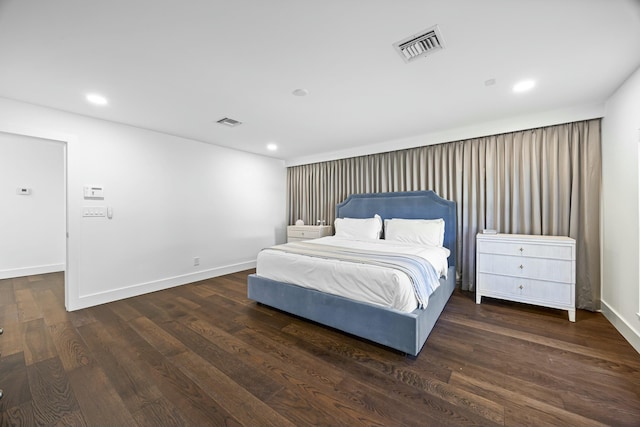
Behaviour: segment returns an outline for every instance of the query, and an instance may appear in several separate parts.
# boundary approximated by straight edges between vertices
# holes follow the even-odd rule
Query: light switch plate
[[[82,216],[85,217],[106,217],[106,208],[103,206],[85,206],[83,207]]]

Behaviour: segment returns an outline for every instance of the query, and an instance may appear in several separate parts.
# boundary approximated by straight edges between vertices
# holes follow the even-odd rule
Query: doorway
[[[65,141],[17,132],[9,132],[0,128],[0,211],[0,279],[28,276],[64,271],[65,296],[67,292],[67,181],[67,146]]]

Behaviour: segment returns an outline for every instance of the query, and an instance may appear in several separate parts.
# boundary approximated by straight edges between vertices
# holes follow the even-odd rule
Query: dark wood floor
[[[316,425],[512,425],[615,425],[640,425],[640,356],[600,314],[578,311],[576,324],[568,322],[565,312],[496,301],[477,306],[468,293],[455,292],[420,355],[416,359],[251,302],[246,297],[247,271],[70,313],[63,310],[63,274],[55,274],[0,280],[0,324],[5,332],[0,338],[0,386],[6,395],[0,401],[1,425],[115,425],[122,426],[199,425],[297,426]]]

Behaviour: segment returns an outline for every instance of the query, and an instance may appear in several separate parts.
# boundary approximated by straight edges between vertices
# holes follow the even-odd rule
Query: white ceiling
[[[527,114],[602,102],[640,65],[640,1],[636,0],[315,0],[107,0],[0,0],[0,96],[141,127],[236,149],[288,160]],[[393,48],[391,44],[437,24],[443,36],[446,49],[407,65]],[[536,79],[536,89],[525,94],[512,94],[511,85],[525,78]],[[107,107],[90,106],[84,98],[87,92],[99,92],[109,99]],[[244,123],[232,129],[215,123],[226,116]],[[291,95],[299,87],[311,92],[305,98]],[[275,154],[266,150],[267,143],[278,144]],[[496,85],[485,86],[487,79],[496,79]]]

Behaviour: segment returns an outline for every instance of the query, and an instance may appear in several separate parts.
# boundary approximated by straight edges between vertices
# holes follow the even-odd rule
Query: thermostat
[[[84,189],[84,198],[98,199],[102,199],[104,198],[103,187],[89,186],[85,186]]]
[[[30,195],[31,193],[31,188],[20,187],[16,189],[16,194],[21,195]]]

